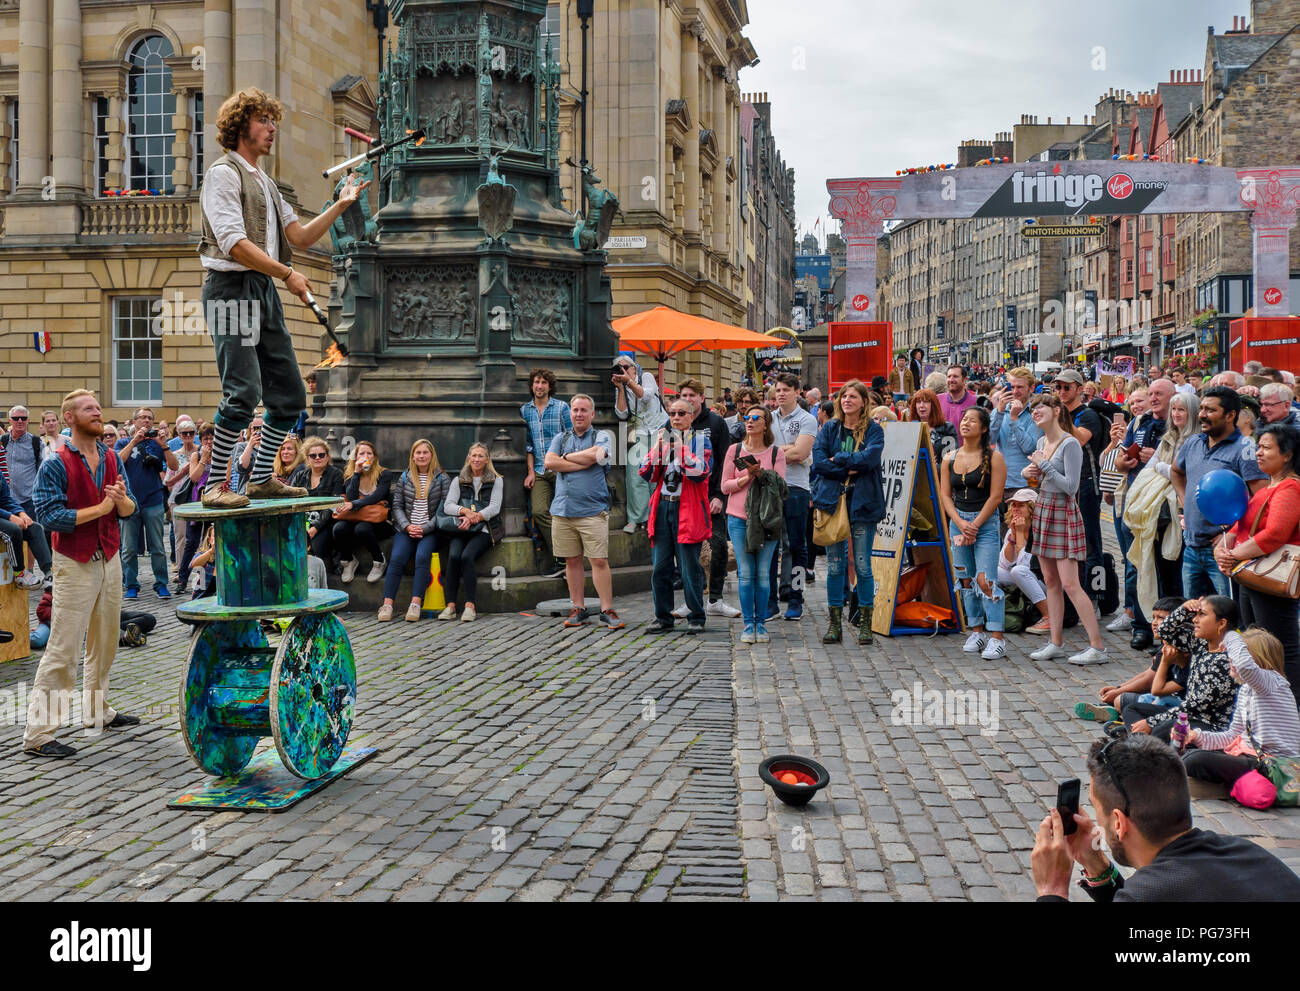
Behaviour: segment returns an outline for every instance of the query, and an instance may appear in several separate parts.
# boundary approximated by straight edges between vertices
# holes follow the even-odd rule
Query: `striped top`
[[[1281,673],[1258,668],[1241,635],[1230,631],[1223,640],[1223,645],[1241,681],[1231,722],[1225,731],[1217,732],[1203,731],[1195,745],[1204,750],[1223,750],[1239,736],[1271,756],[1300,756],[1300,717],[1288,680]]]
[[[410,520],[410,525],[425,527],[429,525],[429,514],[427,500],[416,498],[413,505]],[[417,491],[428,492],[429,474],[425,473],[418,476]]]

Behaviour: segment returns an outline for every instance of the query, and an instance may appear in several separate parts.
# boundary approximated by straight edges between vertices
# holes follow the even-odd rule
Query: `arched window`
[[[127,164],[130,189],[150,189],[169,194],[173,192],[172,177],[174,162],[171,152],[174,136],[172,121],[176,110],[171,70],[163,60],[174,53],[169,41],[160,34],[143,38],[133,46],[127,60],[130,65],[127,115],[128,131]]]

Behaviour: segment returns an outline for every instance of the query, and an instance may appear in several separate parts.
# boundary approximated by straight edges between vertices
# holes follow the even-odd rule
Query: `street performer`
[[[215,430],[209,479],[201,497],[204,507],[237,508],[248,505],[250,499],[305,497],[305,489],[287,486],[272,476],[273,459],[306,405],[306,393],[274,280],[282,280],[289,292],[308,304],[311,291],[306,277],[292,267],[292,248],[306,249],[317,241],[370,184],[349,176],[334,204],[304,226],[283,199],[274,181],[258,168],[258,159],[271,153],[282,111],[282,103],[257,88],[236,92],[221,105],[216,125],[219,144],[228,151],[208,168],[202,188],[203,235],[198,250],[207,275],[202,293],[207,328],[212,337],[224,396],[213,419]],[[227,479],[231,450],[262,400],[267,404],[264,424],[245,495],[230,490]],[[236,309],[251,314],[246,324],[235,326],[228,316],[241,301],[253,305]]]
[[[72,435],[40,468],[34,488],[35,516],[53,537],[51,633],[34,680],[23,744],[26,754],[60,759],[77,753],[75,748],[55,741],[55,733],[68,716],[75,683],[75,660],[84,639],[82,723],[87,729],[118,728],[139,724],[140,718],[113,710],[107,703],[109,675],[119,642],[122,587],[119,517],[129,517],[137,508],[113,451],[100,441],[103,431],[101,408],[92,392],[76,389],[62,401],[62,416]]]

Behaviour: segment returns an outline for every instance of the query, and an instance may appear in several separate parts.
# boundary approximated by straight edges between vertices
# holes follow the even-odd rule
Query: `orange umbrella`
[[[784,340],[693,315],[685,314],[665,306],[659,306],[649,310],[613,321],[612,325],[620,340],[620,347],[653,357],[658,363],[658,377],[661,396],[663,389],[663,364],[669,357],[684,351],[709,351],[735,349],[749,349],[767,346],[784,346]]]

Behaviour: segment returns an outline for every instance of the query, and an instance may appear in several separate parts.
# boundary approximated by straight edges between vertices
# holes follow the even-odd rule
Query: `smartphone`
[[[1058,783],[1057,808],[1062,818],[1065,835],[1071,835],[1077,831],[1077,824],[1073,817],[1079,810],[1080,790],[1080,780],[1076,778]]]
[[[758,463],[756,458],[751,455],[738,456],[735,460],[737,467],[742,470],[745,470],[752,466],[756,466]]]

